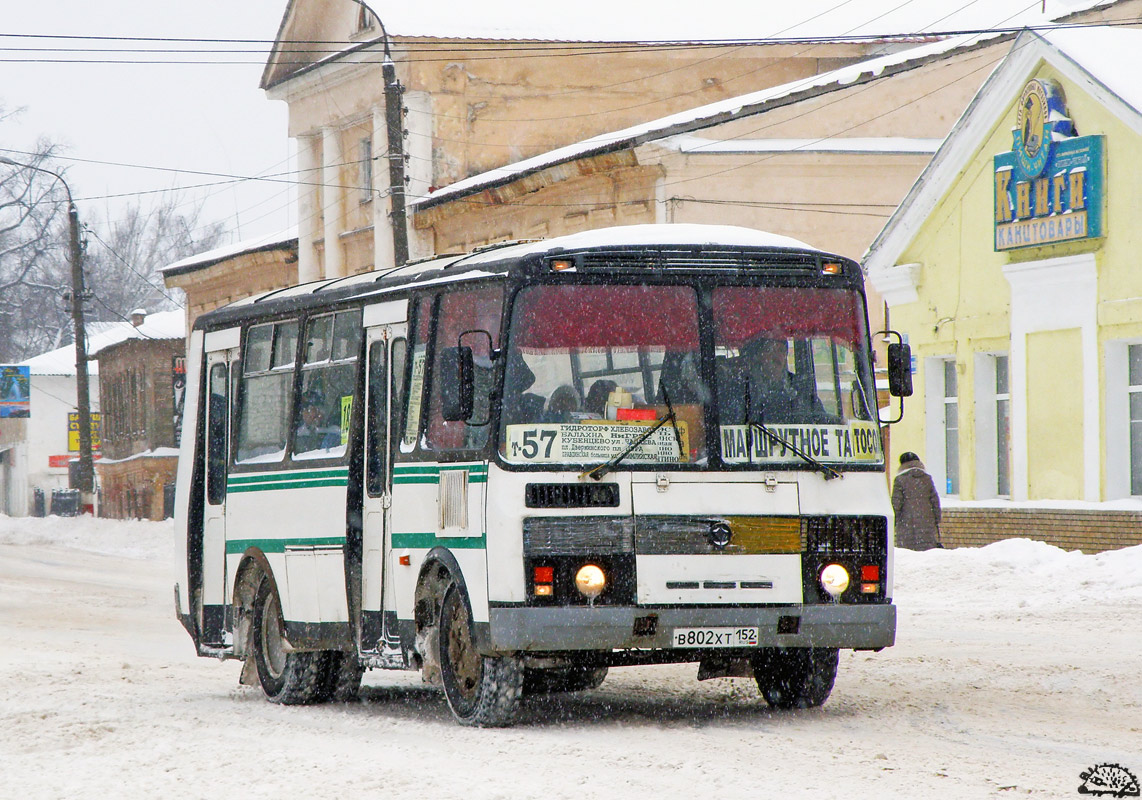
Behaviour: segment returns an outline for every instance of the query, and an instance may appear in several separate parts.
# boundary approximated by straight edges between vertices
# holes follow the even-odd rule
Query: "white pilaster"
[[[344,275],[344,261],[339,237],[342,231],[343,183],[341,166],[343,161],[339,130],[329,127],[322,130],[323,153],[322,176],[324,199],[323,207],[324,223],[324,278],[340,277]]]
[[[298,283],[304,283],[321,278],[321,272],[315,242],[322,234],[319,230],[318,187],[321,180],[321,172],[318,166],[318,151],[319,140],[318,136],[302,136],[297,139],[298,176]]]
[[[375,189],[373,207],[374,269],[388,269],[395,266],[392,227],[391,206],[391,194],[389,190],[389,171],[387,127],[384,105],[373,107],[372,113],[374,153],[373,182]]]

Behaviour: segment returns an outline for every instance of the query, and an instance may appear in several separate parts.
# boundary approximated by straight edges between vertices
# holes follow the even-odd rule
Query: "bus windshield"
[[[709,465],[713,457],[728,465],[804,464],[803,452],[829,464],[881,463],[880,438],[875,416],[876,402],[867,356],[865,312],[859,293],[848,289],[720,286],[701,299],[697,287],[686,285],[571,285],[532,286],[521,290],[514,305],[505,367],[500,443],[501,456],[511,464],[598,465],[624,453],[641,437],[645,439],[621,459],[625,469],[653,468],[662,465]],[[713,327],[712,350],[704,353],[700,329]]]
[[[721,457],[727,463],[782,463],[799,458],[797,450],[823,463],[883,463],[876,400],[865,337],[865,311],[860,293],[840,288],[718,287],[711,293],[714,322],[714,353]]]

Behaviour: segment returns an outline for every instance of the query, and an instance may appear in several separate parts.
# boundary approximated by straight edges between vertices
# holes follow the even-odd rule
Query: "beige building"
[[[478,9],[457,5],[433,15],[374,2],[387,28],[352,0],[291,0],[261,82],[269,97],[289,104],[289,135],[297,140],[299,181],[298,280],[349,274],[393,261],[386,109],[397,95],[386,96],[383,64],[388,60],[399,89],[408,198],[414,202],[461,180],[603,134],[715,102],[817,76],[876,55],[916,47],[916,40],[858,39],[717,47],[637,45],[654,31],[677,42],[699,33],[726,40],[742,36],[743,20],[731,14],[707,16],[721,20],[716,30],[690,15],[641,20],[621,42],[624,21],[636,16],[625,8],[595,19],[592,38],[573,38],[583,30],[581,14],[545,30],[491,34],[487,18],[482,26],[469,24]],[[412,258],[498,237],[502,219],[482,237],[443,235],[421,221],[407,231]],[[573,186],[589,193],[568,222],[566,230],[610,224],[632,217],[595,210],[593,200],[605,187]],[[714,177],[707,160],[759,160],[756,152],[695,153],[678,148],[675,161],[693,161],[697,171]],[[960,110],[945,102],[933,120],[914,118],[921,138],[942,137]],[[854,103],[844,127],[871,121],[903,99],[894,96],[888,102]],[[834,33],[829,16],[805,11],[797,35],[818,36]],[[823,107],[814,124],[790,124],[783,136],[818,139],[831,113]],[[696,196],[684,186],[660,202],[695,207],[710,199],[721,203],[720,192]],[[622,182],[642,183],[637,206],[657,183],[657,169],[622,173]],[[907,175],[892,178],[904,190],[935,146],[925,142],[913,156]],[[966,101],[987,73],[977,61],[974,82],[953,91]],[[887,214],[901,194],[888,189],[872,200]],[[781,183],[799,180],[802,163],[787,158]],[[610,170],[634,166],[628,158],[585,165]],[[797,189],[804,203],[825,204],[822,193]],[[772,36],[785,31],[767,29],[765,20],[750,18],[747,26]],[[693,216],[722,219],[726,208],[708,207]],[[995,10],[961,24],[996,24]],[[864,247],[883,219],[862,225]],[[294,42],[332,42],[331,48],[294,46]],[[653,205],[632,218],[659,218]],[[744,128],[724,135],[760,138]],[[553,235],[566,227],[558,220],[546,228]],[[798,211],[808,215],[828,205],[811,205]],[[888,27],[894,17],[870,13]],[[775,214],[759,214],[757,220],[765,225]],[[933,8],[932,19],[947,16],[945,10]],[[737,190],[757,187],[748,177]],[[1077,6],[1100,5],[1099,0],[1085,0]],[[832,169],[825,157],[821,176]],[[522,225],[541,232],[543,225]]]
[[[585,11],[545,27],[516,20],[526,9],[446,3],[431,10],[373,2],[381,21],[355,0],[290,0],[261,82],[269,97],[289,104],[289,135],[297,140],[299,182],[298,281],[345,275],[394,262],[392,198],[386,112],[400,108],[405,195],[416,206],[417,222],[404,225],[410,257],[426,256],[503,238],[547,235],[631,221],[730,221],[786,233],[855,256],[863,250],[999,57],[1001,47],[966,52],[933,68],[868,90],[863,80],[822,99],[794,92],[765,108],[764,128],[747,114],[724,113],[716,131],[701,127],[713,143],[660,133],[655,142],[561,162],[561,177],[550,170],[493,198],[451,196],[452,209],[443,209],[438,188],[668,115],[724,101],[732,109],[739,98],[772,87],[793,86],[878,55],[914,49],[925,37],[846,37],[853,31],[915,30],[917,16],[869,5],[850,19],[813,9],[775,11],[762,19],[732,13],[640,15],[626,6],[595,17]],[[1040,12],[1010,0],[949,12],[941,3],[925,0],[919,12],[959,29],[987,28],[1014,20],[1043,21],[1052,13],[1127,14],[1138,0],[1078,0]],[[549,184],[553,177],[567,179],[548,199],[518,213],[500,207]],[[733,42],[747,30],[770,36],[814,37],[774,43]],[[734,43],[732,47],[682,46],[691,36]],[[769,30],[771,16],[798,23]],[[654,46],[654,38],[672,40],[672,46]],[[389,95],[383,65],[390,64]]]

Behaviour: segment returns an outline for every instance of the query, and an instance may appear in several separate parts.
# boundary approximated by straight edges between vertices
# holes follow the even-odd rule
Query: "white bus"
[[[175,609],[202,656],[244,660],[243,683],[260,684],[269,700],[293,705],[355,695],[366,668],[421,670],[426,681],[441,685],[454,717],[464,725],[507,725],[526,694],[594,688],[613,666],[698,662],[698,677],[752,676],[768,704],[781,708],[819,706],[832,691],[840,648],[875,650],[894,644],[891,517],[862,276],[857,264],[784,237],[725,226],[649,225],[598,230],[539,242],[517,243],[273,291],[200,316],[188,340],[186,416],[177,483],[176,522],[181,547]],[[888,371],[895,395],[910,394],[907,345],[892,344]]]

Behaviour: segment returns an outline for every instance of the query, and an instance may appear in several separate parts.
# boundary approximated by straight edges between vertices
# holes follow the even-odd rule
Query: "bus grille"
[[[879,516],[805,516],[800,523],[804,552],[828,555],[844,555],[851,554],[874,555],[887,553],[887,518]]]
[[[613,483],[585,484],[566,484],[562,483],[544,484],[528,483],[525,489],[525,505],[529,508],[569,508],[592,507],[617,507],[620,501],[618,485]]]

